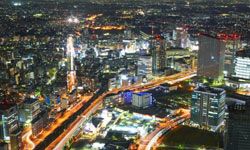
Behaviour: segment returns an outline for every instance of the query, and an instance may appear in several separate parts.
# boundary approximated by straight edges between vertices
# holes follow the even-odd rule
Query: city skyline
[[[0,134],[0,150],[36,150],[49,149],[53,150],[86,149],[111,150],[115,149],[136,150],[194,149],[249,150],[250,131],[249,124],[250,84],[250,6],[249,0],[118,0],[43,0],[39,1],[31,0],[0,1],[0,5]]]

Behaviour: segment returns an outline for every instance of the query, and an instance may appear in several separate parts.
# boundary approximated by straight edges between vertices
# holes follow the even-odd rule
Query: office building
[[[20,149],[22,144],[21,139],[21,133],[18,121],[18,110],[16,105],[15,104],[11,104],[5,103],[4,104],[0,104],[0,116],[1,114],[0,123],[0,140],[7,143],[10,143],[10,146],[11,150],[18,150]]]
[[[157,74],[162,72],[166,69],[167,63],[167,59],[165,43],[164,39],[157,38],[157,39],[152,42],[153,44],[153,48],[151,49],[152,51],[152,68],[153,74]]]
[[[250,49],[246,50],[238,51],[235,58],[234,65],[234,72],[233,77],[239,78],[241,79],[250,80]]]
[[[146,108],[152,105],[152,95],[151,93],[141,92],[139,93],[133,93],[132,100],[132,105],[140,108]]]
[[[199,37],[199,42],[198,61],[198,65],[197,72],[198,76],[203,76],[212,78],[216,78],[223,77],[224,66],[225,50],[225,42],[223,38],[217,36],[214,36],[206,34],[201,34]]]
[[[38,134],[42,132],[41,131],[48,125],[48,121],[49,121],[48,119],[49,115],[48,117],[48,113],[45,109],[44,111],[40,112],[35,119],[33,119],[31,123],[32,123],[32,132],[33,136],[35,136],[40,135]]]
[[[137,65],[137,74],[138,76],[149,77],[152,75],[152,57],[149,55],[145,55],[143,56],[139,56],[139,59]]]
[[[123,101],[124,99],[124,104],[131,104],[132,102],[133,96],[133,92],[131,91],[126,91],[122,93]]]
[[[241,49],[242,45],[241,46],[240,36],[236,34],[219,34],[220,37],[225,39],[226,47],[225,52],[225,56],[224,71],[224,75],[227,77],[231,77],[233,75],[234,71],[235,63],[234,64],[235,60],[237,51],[239,51]]]
[[[250,148],[250,107],[249,103],[245,103],[247,104],[235,104],[231,105],[228,107],[229,113],[226,124],[225,142],[225,150],[249,150]]]
[[[108,85],[108,89],[111,90],[117,88],[117,79],[115,78],[111,78],[110,80],[109,78]]]
[[[214,131],[218,129],[218,127],[222,124],[224,120],[225,108],[225,101],[226,93],[224,89],[208,87],[206,86],[200,86],[196,88],[192,94],[191,105],[191,120],[192,122],[201,126],[206,127]]]
[[[22,134],[20,133],[22,133],[20,129],[15,130],[14,132],[10,133],[10,144],[11,150],[20,150],[22,146]]]
[[[40,109],[40,101],[39,103],[38,99],[31,98],[27,98],[20,106],[19,111],[19,117],[20,123],[25,124],[30,124],[34,118],[36,118],[38,114],[39,114],[41,110]]]
[[[188,33],[186,28],[181,27],[177,27],[176,30],[176,35],[175,46],[179,48],[187,48],[189,45]]]

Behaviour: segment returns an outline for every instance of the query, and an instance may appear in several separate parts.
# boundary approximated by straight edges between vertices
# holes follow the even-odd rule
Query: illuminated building
[[[224,89],[207,87],[205,86],[200,86],[196,88],[192,94],[191,105],[191,121],[201,126],[210,127],[213,131],[217,130],[217,129],[223,122],[225,111],[225,100],[226,94]]]
[[[30,124],[33,119],[35,119],[40,112],[41,111],[40,108],[40,104],[38,100],[39,99],[27,98],[21,105],[19,109],[19,118],[21,123],[24,124]]]
[[[233,78],[234,77],[242,79],[250,80],[250,50],[245,50],[237,52],[237,54],[235,58],[234,65],[235,65],[234,70]]]
[[[132,103],[133,93],[130,91],[125,91],[124,93],[123,91],[122,97],[123,95],[124,103],[127,104],[131,104]]]
[[[75,55],[73,43],[74,43],[72,35],[70,35],[67,40],[67,58],[68,64],[67,81],[67,89],[70,94],[75,88],[76,84],[76,73],[74,65],[74,59]]]
[[[63,110],[67,108],[68,108],[69,102],[67,99],[63,98],[62,99],[60,105],[61,103],[61,109]]]
[[[133,93],[132,100],[132,105],[138,107],[142,108],[146,108],[152,105],[152,100],[153,102],[152,95],[151,93],[141,92],[139,93]]]
[[[151,75],[152,75],[152,56],[148,56],[150,55],[146,56],[139,56],[139,59],[137,63],[137,75],[139,76],[143,76],[147,77]]]
[[[156,40],[153,41],[152,56],[152,70],[154,74],[156,74],[162,72],[163,72],[166,67],[167,63],[167,58],[166,54],[165,41],[160,37],[156,37]]]
[[[40,112],[35,119],[32,120],[32,132],[33,136],[36,136],[47,126],[48,122],[48,112],[44,110],[45,111]]]
[[[0,140],[5,142],[10,143],[11,149],[16,150],[20,149],[21,145],[21,136],[20,138],[21,133],[19,129],[18,118],[18,110],[16,105],[12,104],[1,104],[0,107],[0,113],[1,117],[0,124]]]
[[[250,108],[249,103],[244,103],[246,104],[236,104],[228,106],[229,114],[226,124],[225,145],[225,150],[249,150],[250,148]]]
[[[225,57],[224,72],[225,76],[231,77],[234,71],[234,69],[235,63],[234,63],[236,56],[237,50],[238,52],[241,47],[241,45],[240,36],[236,34],[218,34],[218,36],[224,39],[225,39],[226,47],[225,53]]]
[[[116,78],[111,78],[110,80],[109,78],[108,86],[109,90],[111,90],[117,87],[117,82]]]
[[[18,129],[14,131],[15,132],[10,133],[10,144],[11,150],[20,150],[22,146],[22,137],[21,130]]]
[[[201,34],[199,37],[199,42],[198,61],[198,67],[197,72],[198,76],[203,76],[212,78],[216,78],[223,77],[224,66],[225,50],[225,44],[224,39],[217,36],[213,36],[205,34]]]
[[[188,46],[188,34],[187,29],[181,27],[177,27],[179,28],[176,28],[176,32],[173,32],[177,34],[175,36],[176,44],[175,43],[176,47],[181,48],[187,48]]]

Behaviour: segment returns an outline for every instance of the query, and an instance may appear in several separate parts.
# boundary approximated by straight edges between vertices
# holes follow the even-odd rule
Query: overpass
[[[84,119],[79,119],[82,117],[78,117],[76,116],[83,115],[87,115],[85,114],[91,115],[98,107],[103,101],[103,100],[107,95],[112,94],[116,94],[123,91],[130,90],[141,90],[141,91],[155,87],[160,86],[158,85],[166,83],[170,84],[174,84],[193,77],[196,76],[196,70],[190,70],[178,73],[177,73],[173,75],[163,77],[159,77],[145,84],[135,84],[128,86],[123,87],[114,89],[103,93],[97,97],[95,96],[91,97],[86,103],[87,104],[83,103],[78,104],[66,113],[63,117],[57,120],[61,123],[54,125],[53,123],[51,129],[47,131],[44,131],[42,135],[41,135],[37,138],[30,140],[30,138],[27,138],[26,142],[28,143],[37,149],[39,147],[47,147],[47,149],[52,149],[61,148],[73,134],[76,129],[77,129],[78,125],[82,123]],[[70,123],[65,121],[69,120],[66,118],[68,118],[73,121],[69,124]],[[58,135],[59,129],[64,131]],[[56,135],[52,136],[53,132],[57,132]],[[50,144],[46,146],[47,141]],[[44,140],[46,140],[45,144]],[[64,127],[61,126],[63,125]]]
[[[190,118],[190,112],[188,110],[180,109],[184,111],[184,115],[183,113],[182,115],[167,121],[162,125],[161,125],[158,127],[152,132],[145,137],[141,139],[140,139],[139,143],[138,150],[150,150],[160,137],[168,131],[173,128],[177,126],[185,121]]]

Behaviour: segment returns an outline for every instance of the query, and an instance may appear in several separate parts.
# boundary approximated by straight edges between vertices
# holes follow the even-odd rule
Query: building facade
[[[191,104],[191,121],[202,126],[207,127],[214,131],[218,129],[216,128],[224,121],[225,109],[225,101],[226,93],[224,89],[207,87],[205,86],[198,86],[194,91],[192,95]]]
[[[152,95],[151,93],[141,92],[139,93],[133,93],[132,100],[132,105],[140,108],[146,108],[150,106],[151,104],[152,106]]]
[[[152,58],[149,54],[148,56],[139,56],[139,59],[137,65],[137,75],[139,76],[143,76],[148,77],[152,75]]]
[[[250,109],[249,102],[248,104],[242,105],[236,104],[229,107],[229,116],[227,119],[226,125],[225,144],[225,150],[249,150],[250,148]]]
[[[250,51],[249,49],[247,50],[239,51],[236,55],[236,57],[234,63],[234,72],[233,77],[239,78],[242,79],[250,80]]]
[[[231,77],[233,75],[234,71],[235,63],[234,63],[235,61],[237,50],[238,52],[240,48],[241,50],[242,44],[241,46],[240,36],[236,34],[223,34],[220,36],[225,36],[226,38],[225,42],[226,42],[225,58],[224,69],[224,75],[227,77]]]
[[[19,128],[18,119],[18,110],[16,105],[5,104],[7,106],[3,106],[0,110],[1,119],[0,124],[0,139],[4,141],[9,141],[10,139],[10,134],[17,130]]]
[[[41,112],[40,107],[40,102],[37,100],[39,99],[27,98],[21,105],[19,109],[19,119],[22,124],[30,124],[34,118],[36,118],[39,113]]]
[[[39,134],[48,124],[49,119],[47,118],[49,118],[48,113],[45,109],[44,111],[40,112],[35,119],[32,120],[32,132],[33,136],[35,136],[39,135]]]
[[[11,150],[18,150],[20,149],[22,144],[21,139],[21,132],[19,128],[18,117],[18,109],[16,105],[12,104],[1,104],[0,107],[0,116],[1,114],[0,123],[0,140],[11,144],[10,145]]]
[[[198,76],[202,76],[214,78],[218,78],[224,76],[223,73],[224,69],[225,49],[225,42],[222,38],[205,34],[201,34],[199,37],[199,42],[198,61],[197,72]]]
[[[161,72],[163,72],[167,65],[167,58],[166,51],[166,47],[164,39],[157,39],[152,42],[153,46],[152,51],[152,68],[153,74],[157,74]]]

